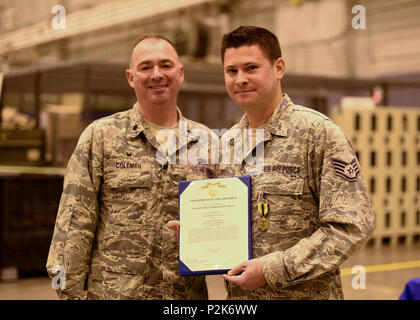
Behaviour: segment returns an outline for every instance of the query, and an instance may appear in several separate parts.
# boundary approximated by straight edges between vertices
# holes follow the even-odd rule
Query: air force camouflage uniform
[[[81,136],[68,165],[53,238],[46,267],[51,277],[55,274],[53,270],[54,266],[63,266],[66,272],[65,289],[56,290],[60,298],[77,299],[207,299],[207,289],[204,277],[180,277],[178,271],[178,247],[177,240],[166,226],[167,221],[178,219],[178,181],[185,180],[209,178],[214,177],[214,166],[207,164],[179,164],[179,153],[186,148],[190,149],[197,141],[188,141],[176,151],[176,164],[160,164],[156,157],[156,151],[159,147],[149,128],[145,125],[136,103],[132,109],[96,121],[87,127]],[[188,132],[195,128],[210,132],[207,127],[183,118],[178,108],[179,119],[186,121]]]
[[[267,284],[251,292],[227,282],[228,298],[235,299],[343,299],[339,266],[351,254],[361,247],[373,233],[375,220],[366,189],[354,151],[340,129],[327,117],[311,109],[293,104],[288,96],[284,95],[282,101],[264,127],[264,167],[261,173],[252,176],[252,226],[253,258],[260,258]],[[220,165],[220,176],[236,176],[245,174],[249,165],[245,161],[236,165]],[[261,217],[257,209],[257,203],[268,204],[269,229],[262,231],[258,226],[258,221]],[[249,124],[245,115],[232,129],[247,129]],[[227,145],[233,155],[232,143]]]

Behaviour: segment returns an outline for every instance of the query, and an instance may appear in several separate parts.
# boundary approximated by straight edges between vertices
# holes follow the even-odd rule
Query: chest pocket
[[[129,188],[148,188],[152,187],[152,176],[150,172],[144,172],[138,171],[136,172],[113,172],[105,176],[104,184],[112,189]]]
[[[257,257],[274,251],[287,249],[299,241],[307,231],[310,220],[305,217],[302,198],[304,187],[304,177],[291,177],[282,174],[278,174],[279,177],[273,181],[273,173],[268,177],[263,177],[257,184],[253,193],[253,227],[255,243],[254,247]],[[256,206],[259,202],[268,204],[269,208],[267,217],[269,221],[269,228],[266,230],[259,230],[257,221],[261,218]]]
[[[302,212],[302,197],[304,185],[304,177],[292,178],[285,176],[275,182],[277,183],[265,183],[260,189],[262,194],[257,194],[256,202],[266,202],[269,206],[269,216],[270,222],[288,225],[293,229],[293,226],[289,224],[287,220],[289,216],[300,215]]]
[[[104,177],[104,182],[101,197],[103,207],[102,210],[116,219],[123,219],[128,222],[133,221],[139,222],[146,218],[144,217],[144,213],[150,212],[157,202],[157,197],[152,195],[157,192],[153,190],[153,186],[152,173],[148,172],[131,170],[127,170],[127,172],[116,171],[110,172]]]
[[[274,183],[267,184],[261,189],[265,194],[272,195],[295,196],[303,195],[304,180],[303,177],[299,177],[295,178],[284,177],[284,178],[278,180]]]

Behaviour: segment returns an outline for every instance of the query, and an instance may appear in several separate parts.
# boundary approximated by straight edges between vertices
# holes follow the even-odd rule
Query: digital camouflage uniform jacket
[[[288,96],[284,95],[282,101],[264,127],[264,167],[261,173],[252,176],[252,226],[253,258],[259,258],[267,284],[253,291],[246,291],[235,285],[226,282],[229,299],[343,299],[339,267],[347,257],[361,247],[374,232],[375,219],[357,159],[350,144],[340,129],[326,116],[313,110],[294,104]],[[220,176],[237,176],[246,174],[247,163],[243,160],[241,164],[233,165],[220,164]],[[268,218],[270,222],[268,230],[262,231],[257,226],[259,215],[257,208],[257,203],[265,203],[269,205]],[[232,129],[248,129],[248,121],[245,115]],[[233,156],[232,140],[225,148],[230,148]]]
[[[136,103],[133,108],[96,121],[89,125],[80,137],[78,144],[68,164],[52,242],[47,263],[47,268],[50,278],[54,276],[53,266],[63,266],[66,273],[65,289],[56,290],[60,298],[73,299],[207,299],[207,289],[204,277],[180,277],[178,271],[178,247],[177,240],[166,226],[167,221],[178,220],[178,181],[185,180],[209,178],[214,177],[214,166],[207,164],[179,164],[179,155],[181,150],[190,149],[197,141],[188,141],[176,151],[176,164],[159,164],[156,157],[156,152],[159,147],[149,128],[145,125]],[[211,132],[208,128],[198,123],[183,118],[178,108],[179,119],[187,121],[188,134],[195,128]]]

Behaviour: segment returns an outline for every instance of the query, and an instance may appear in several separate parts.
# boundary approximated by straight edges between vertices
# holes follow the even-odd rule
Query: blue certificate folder
[[[181,259],[181,238],[182,224],[179,237],[179,272],[181,276],[202,275],[224,274],[226,273],[235,266],[243,261],[252,259],[252,231],[251,198],[251,178],[249,175],[243,176],[220,178],[200,180],[182,181],[179,182],[179,192],[178,196],[179,208],[179,218],[180,222],[183,214],[199,214],[197,210],[189,209],[181,203],[181,196],[186,190],[192,182],[196,181],[202,183],[208,183],[210,185],[219,185],[226,181],[225,179],[236,179],[242,182],[246,187],[246,191],[243,191],[241,182],[233,181],[241,186],[241,194],[248,200],[246,205],[242,200],[240,208],[241,209],[236,211],[235,216],[239,214],[241,217],[242,213],[247,216],[247,236],[242,227],[240,233],[246,237],[248,241],[247,246],[246,246],[240,237],[240,241],[242,247],[247,247],[247,249],[241,251],[241,257],[245,257],[240,261],[235,261],[234,265],[225,266],[224,268],[218,268],[217,266],[206,269],[198,268],[201,269],[196,271],[194,267],[192,271],[188,266],[188,263],[184,263]],[[227,249],[230,241],[226,241],[226,245],[222,245],[222,251]],[[228,208],[226,211],[223,211],[223,215],[227,215],[231,212]],[[206,259],[206,254],[203,252],[203,258]],[[242,195],[241,197],[238,199],[242,199]],[[187,210],[192,210],[188,212]]]

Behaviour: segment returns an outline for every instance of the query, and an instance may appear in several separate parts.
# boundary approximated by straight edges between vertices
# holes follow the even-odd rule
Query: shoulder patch
[[[350,162],[349,163],[339,159],[331,158],[331,161],[334,169],[334,173],[339,176],[340,176],[347,180],[352,182],[357,180],[357,178],[360,174],[360,170],[358,165],[356,159],[354,159]]]

